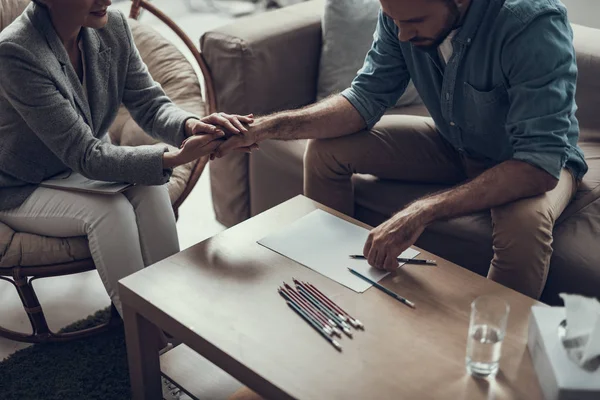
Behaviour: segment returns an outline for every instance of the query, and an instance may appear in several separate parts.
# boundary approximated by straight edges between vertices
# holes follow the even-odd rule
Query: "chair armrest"
[[[322,1],[314,0],[288,7],[239,19],[231,24],[205,33],[201,39],[201,50],[210,70],[216,93],[218,111],[243,114],[248,113],[263,114],[285,109],[295,108],[315,102],[321,43],[321,17],[324,6]]]

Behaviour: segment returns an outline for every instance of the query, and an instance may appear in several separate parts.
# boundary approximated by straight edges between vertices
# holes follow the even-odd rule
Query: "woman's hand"
[[[200,120],[192,118],[187,120],[185,128],[187,137],[196,135],[211,134],[219,132],[223,132],[228,137],[235,135],[242,135],[248,131],[245,125],[249,125],[255,121],[252,114],[244,116],[227,114],[225,113],[214,113],[210,115],[202,118]]]
[[[172,152],[166,152],[163,156],[163,168],[171,168],[191,162],[202,157],[213,153],[225,140],[225,133],[221,131],[215,131],[217,132],[191,136],[184,140],[179,150]]]

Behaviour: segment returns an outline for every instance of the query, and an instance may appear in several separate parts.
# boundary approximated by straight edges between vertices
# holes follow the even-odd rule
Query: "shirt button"
[[[453,121],[451,122],[450,123],[451,126],[455,126],[455,124]]]

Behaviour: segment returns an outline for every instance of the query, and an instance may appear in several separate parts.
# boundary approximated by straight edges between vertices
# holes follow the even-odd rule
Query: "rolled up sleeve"
[[[363,66],[358,72],[350,87],[341,93],[360,113],[369,129],[373,127],[390,107],[394,106],[405,90],[410,80],[410,76],[402,53],[397,35],[397,29],[391,19],[380,10],[376,29],[372,46],[367,55]]]
[[[526,162],[542,169],[558,179],[567,161],[569,154],[569,133],[578,128],[573,126],[573,115],[576,109],[574,100],[577,76],[572,31],[566,16],[558,12],[541,15],[525,29],[516,33],[505,46],[502,58],[502,65],[508,80],[510,105],[507,117],[506,129],[514,150],[513,159]]]

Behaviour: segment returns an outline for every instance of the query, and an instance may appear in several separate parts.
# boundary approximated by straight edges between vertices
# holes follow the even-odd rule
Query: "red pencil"
[[[358,320],[353,317],[317,288],[313,285],[311,283],[299,281],[293,278],[293,279],[296,284],[300,283],[302,284],[316,296],[318,297],[318,299],[325,303],[331,308],[333,308],[336,313],[341,314],[341,316],[347,317],[348,322],[350,322],[355,328],[359,328],[364,329],[364,325]]]
[[[307,282],[304,282],[295,280],[296,285],[301,285],[326,306],[344,322],[348,322],[348,319],[344,312],[331,300],[319,291],[312,285]]]

